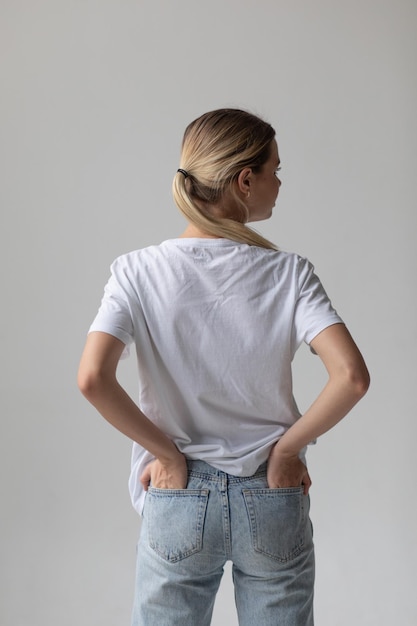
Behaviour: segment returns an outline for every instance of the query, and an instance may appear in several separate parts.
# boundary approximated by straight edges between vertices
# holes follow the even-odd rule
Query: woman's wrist
[[[296,446],[294,443],[289,441],[285,434],[275,445],[273,449],[272,453],[278,455],[283,459],[288,458],[288,459],[293,458],[299,456],[300,452],[304,446]]]
[[[158,461],[165,466],[175,466],[184,463],[184,456],[178,449],[172,441],[171,443],[170,449],[157,456]]]

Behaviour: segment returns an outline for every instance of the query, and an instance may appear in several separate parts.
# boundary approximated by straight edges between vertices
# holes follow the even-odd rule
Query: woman
[[[79,370],[79,387],[85,396],[110,423],[134,441],[130,487],[133,504],[143,518],[138,554],[136,592],[132,623],[136,626],[209,625],[215,597],[226,560],[232,560],[239,624],[310,626],[313,622],[314,557],[308,493],[311,482],[305,463],[305,447],[340,421],[367,391],[370,379],[362,356],[342,321],[333,308],[309,261],[294,254],[282,252],[245,224],[269,218],[281,186],[278,174],[280,161],[273,127],[252,114],[234,109],[221,109],[203,115],[186,127],[180,165],[173,182],[174,200],[189,222],[183,236],[121,256],[114,262],[101,307],[88,335]],[[301,417],[292,395],[291,362],[300,343],[306,342],[325,364],[329,380],[307,411]],[[116,380],[116,367],[126,345],[136,344],[140,390],[138,406]]]

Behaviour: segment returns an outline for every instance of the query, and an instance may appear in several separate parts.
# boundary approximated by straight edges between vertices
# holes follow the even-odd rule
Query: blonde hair
[[[238,109],[220,109],[206,113],[195,120],[185,129],[182,145],[180,168],[186,172],[177,172],[173,181],[173,193],[174,201],[187,220],[208,234],[274,250],[276,246],[244,223],[248,221],[248,211],[246,206],[236,193],[234,184],[243,168],[249,167],[256,173],[270,157],[271,143],[275,136],[275,131],[270,125],[254,115]],[[238,212],[235,218],[214,216],[210,211],[210,206],[217,204],[223,199],[227,191],[234,201],[234,213]]]

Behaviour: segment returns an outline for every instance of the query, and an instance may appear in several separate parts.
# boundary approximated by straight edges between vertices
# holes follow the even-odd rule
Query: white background
[[[317,626],[414,626],[417,622],[415,585],[416,539],[414,476],[416,357],[416,42],[417,6],[414,0],[296,0],[176,0],[0,0],[1,115],[1,345],[2,351],[0,460],[1,466],[0,623],[5,626],[121,626],[129,624],[139,521],[130,504],[127,488],[131,444],[104,422],[80,395],[74,382],[86,331],[96,312],[112,259],[121,253],[179,235],[185,224],[171,200],[171,180],[178,165],[180,143],[185,125],[206,110],[227,106],[243,107],[263,116],[276,128],[282,164],[282,188],[274,216],[258,228],[281,247],[308,256],[364,354],[373,379],[369,394],[336,429],[325,435],[308,455],[314,485],[311,492],[317,554],[316,617]],[[296,393],[301,409],[306,407],[326,378],[319,361],[303,348],[295,361]],[[228,567],[215,607],[214,626],[236,625],[230,571]],[[120,376],[134,396],[134,358],[122,364]]]

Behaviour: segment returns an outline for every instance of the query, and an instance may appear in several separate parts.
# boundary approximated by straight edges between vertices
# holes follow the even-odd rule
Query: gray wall
[[[1,0],[1,17],[1,312],[2,316],[1,437],[1,541],[0,622],[6,626],[115,626],[129,623],[139,522],[127,495],[130,443],[105,423],[78,393],[74,379],[87,328],[95,314],[112,259],[120,253],[177,236],[185,225],[172,202],[170,189],[184,126],[202,112],[222,106],[240,106],[261,114],[276,127],[283,168],[281,196],[273,218],[258,228],[283,248],[308,255],[364,354],[374,380],[367,396],[338,427],[323,437],[309,454],[317,559],[316,615],[319,626],[415,624],[416,512],[412,463],[415,445],[416,251],[415,181],[416,177],[416,3],[412,0],[301,1],[261,0],[162,1],[104,0]],[[320,363],[304,348],[295,361],[297,399],[304,409],[326,378]],[[236,625],[229,568],[215,608],[214,625]],[[134,358],[121,365],[121,378],[135,395]]]

